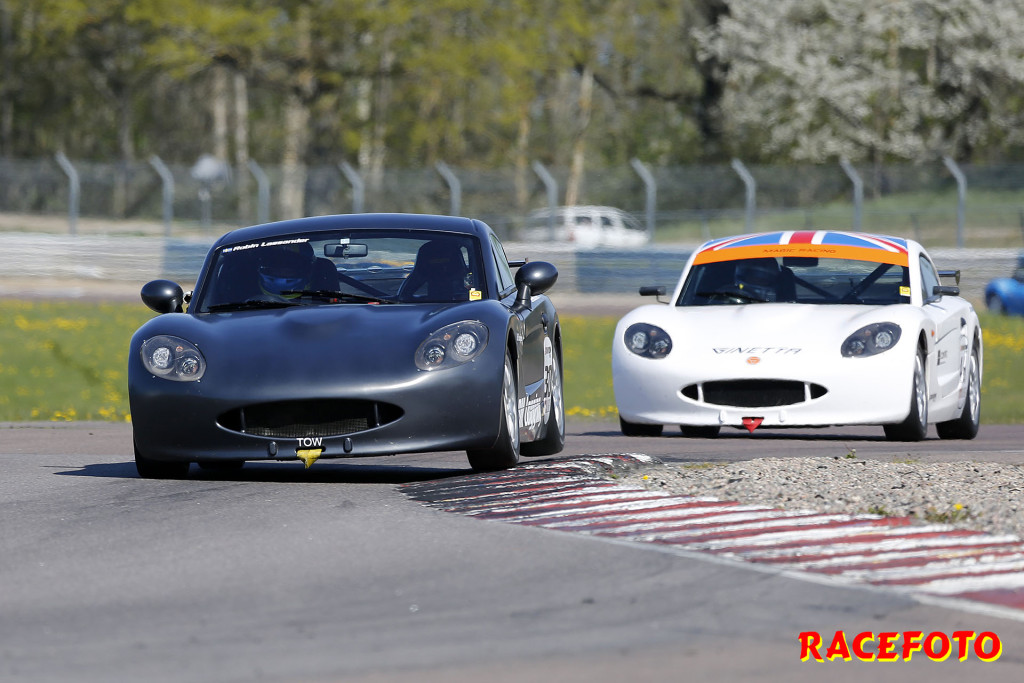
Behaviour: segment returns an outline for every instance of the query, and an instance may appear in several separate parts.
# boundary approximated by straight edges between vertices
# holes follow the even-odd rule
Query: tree
[[[728,67],[722,113],[733,153],[756,159],[782,159],[817,162],[842,157],[853,159],[919,159],[948,153],[968,162],[979,147],[987,147],[998,141],[1019,143],[1022,114],[1016,94],[1024,83],[1024,38],[1016,28],[1024,18],[1024,8],[1015,0],[744,0],[730,3],[730,13],[712,27],[696,34],[707,58]]]

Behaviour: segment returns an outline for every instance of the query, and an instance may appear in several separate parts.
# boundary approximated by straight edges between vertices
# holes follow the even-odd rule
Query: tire
[[[633,437],[656,437],[661,435],[663,430],[663,425],[657,424],[650,424],[632,423],[625,420],[620,416],[619,419],[620,425],[620,429],[623,435]]]
[[[518,386],[515,369],[509,354],[506,351],[501,394],[501,409],[498,439],[490,449],[468,450],[467,454],[471,467],[476,471],[497,471],[513,467],[519,462],[520,448],[518,402]]]
[[[683,436],[690,438],[717,438],[722,427],[715,425],[703,426],[695,426],[681,425],[680,428]]]
[[[187,477],[190,464],[188,461],[166,461],[156,460],[143,456],[136,445],[134,449],[136,468],[140,477],[147,479],[182,479]]]
[[[224,473],[236,472],[241,470],[245,464],[245,460],[208,460],[197,462],[198,466],[205,471]]]
[[[1000,315],[1005,315],[1006,311],[1004,303],[998,295],[994,294],[989,296],[986,302],[987,307],[993,314]]]
[[[559,353],[555,352],[552,357],[551,404],[545,427],[545,434],[542,439],[521,445],[521,454],[530,457],[543,456],[557,454],[563,450],[565,438],[565,420],[561,366],[559,358]]]
[[[924,439],[927,433],[928,401],[927,386],[924,367],[924,354],[920,350],[915,358],[915,363],[909,413],[906,419],[901,423],[883,426],[886,438],[891,441],[919,441]]]
[[[974,439],[978,433],[980,422],[980,370],[977,351],[971,354],[969,363],[967,397],[961,415],[953,420],[936,424],[938,436],[942,439]]]

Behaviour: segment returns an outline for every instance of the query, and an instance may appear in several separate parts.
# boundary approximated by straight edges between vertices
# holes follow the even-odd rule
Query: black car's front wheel
[[[519,462],[520,446],[518,404],[518,385],[515,369],[510,355],[506,352],[501,393],[501,410],[498,439],[491,448],[467,451],[469,462],[473,469],[479,471],[494,471],[506,469],[514,466]]]
[[[188,461],[164,461],[152,459],[141,454],[137,445],[134,446],[136,468],[140,477],[150,479],[181,479],[187,476],[190,464]]]

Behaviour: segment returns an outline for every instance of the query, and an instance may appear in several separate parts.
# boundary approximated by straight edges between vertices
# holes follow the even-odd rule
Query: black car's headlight
[[[666,357],[672,349],[672,342],[668,333],[659,327],[644,323],[635,323],[626,329],[623,340],[626,347],[632,352],[640,356],[653,359],[658,359]]]
[[[842,344],[841,352],[844,357],[863,357],[872,356],[886,351],[894,347],[900,339],[901,329],[897,324],[888,322],[870,324],[861,328],[849,336]]]
[[[143,365],[152,374],[169,380],[186,382],[199,380],[205,372],[206,362],[198,348],[193,344],[181,338],[168,335],[159,335],[146,340],[141,344],[140,354]]]
[[[419,369],[428,371],[457,366],[470,361],[477,357],[487,345],[489,332],[487,327],[479,321],[464,321],[443,327],[430,335],[425,341],[420,344],[415,354],[415,363]]]

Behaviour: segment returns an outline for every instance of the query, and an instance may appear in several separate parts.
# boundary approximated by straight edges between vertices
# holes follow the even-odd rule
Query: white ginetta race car
[[[983,354],[980,322],[971,304],[959,296],[959,287],[940,285],[940,276],[959,277],[959,271],[937,271],[926,251],[912,240],[838,231],[787,231],[717,239],[700,246],[689,258],[669,304],[643,305],[624,316],[617,325],[612,352],[613,380],[622,433],[637,436],[659,435],[666,424],[678,424],[686,436],[714,437],[722,427],[818,427],[834,425],[882,425],[889,440],[914,441],[923,439],[933,422],[941,438],[971,439],[978,432]],[[643,287],[641,295],[665,294],[664,287]]]

